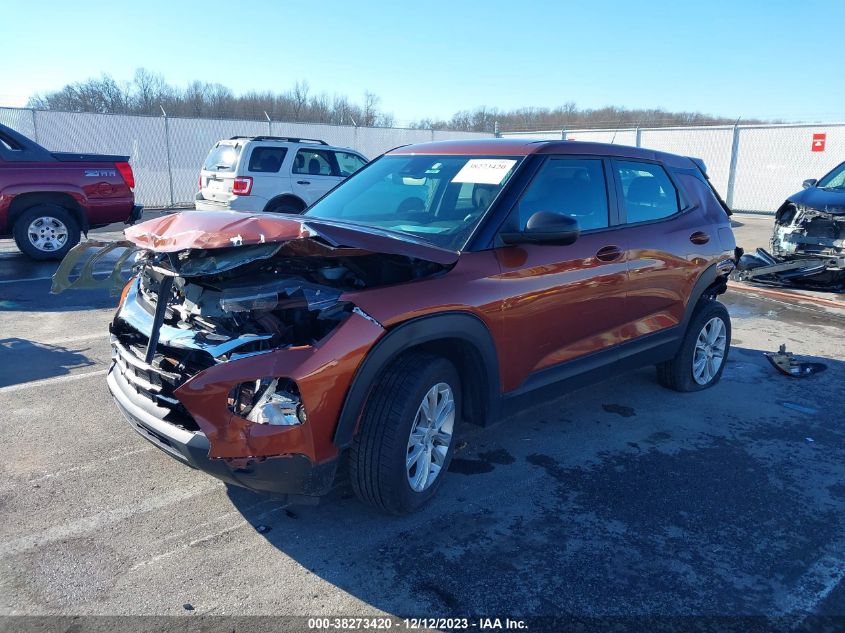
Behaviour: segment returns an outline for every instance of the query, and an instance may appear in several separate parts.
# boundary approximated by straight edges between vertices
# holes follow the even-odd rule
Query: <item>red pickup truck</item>
[[[118,156],[51,152],[10,128],[0,125],[0,237],[14,237],[19,250],[35,259],[61,259],[80,239],[80,235],[91,229],[117,222],[133,223],[141,217],[143,207],[135,204],[133,171],[126,156]]]

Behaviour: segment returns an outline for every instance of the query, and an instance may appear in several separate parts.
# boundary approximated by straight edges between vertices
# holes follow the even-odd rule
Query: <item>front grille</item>
[[[144,359],[146,348],[146,337],[128,326],[112,328],[112,344],[115,366],[130,387],[139,395],[150,401],[165,413],[163,419],[187,430],[199,430],[198,426],[191,415],[174,395],[176,390],[190,378],[215,363],[208,355],[196,350],[180,350],[159,345],[151,363],[146,363]]]

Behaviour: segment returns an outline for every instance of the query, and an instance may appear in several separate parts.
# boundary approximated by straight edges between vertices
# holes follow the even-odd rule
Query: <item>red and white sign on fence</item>
[[[826,133],[814,133],[812,136],[812,141],[811,152],[822,152],[825,150],[826,138]]]

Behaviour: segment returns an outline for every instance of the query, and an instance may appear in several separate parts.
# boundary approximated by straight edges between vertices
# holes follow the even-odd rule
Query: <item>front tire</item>
[[[39,260],[60,259],[64,257],[69,250],[79,242],[81,233],[78,221],[68,209],[53,204],[41,204],[26,210],[19,216],[14,225],[13,230],[14,239],[19,250],[33,259]]]
[[[350,453],[350,477],[355,494],[364,502],[391,514],[409,514],[419,509],[430,500],[441,486],[453,453],[455,429],[459,420],[461,387],[457,370],[446,359],[426,353],[411,352],[404,355],[388,365],[375,385],[362,415],[359,432],[354,438]]]
[[[705,300],[696,311],[691,319],[679,350],[674,358],[657,366],[657,375],[659,383],[667,388],[682,392],[699,391],[710,387],[719,382],[727,361],[731,338],[731,326],[729,314],[724,305],[714,300]]]

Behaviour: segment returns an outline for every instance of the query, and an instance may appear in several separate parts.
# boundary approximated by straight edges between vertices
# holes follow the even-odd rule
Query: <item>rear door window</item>
[[[278,173],[287,152],[287,149],[283,147],[257,147],[252,150],[248,167],[249,172],[272,173]]]
[[[335,164],[334,153],[326,150],[301,149],[297,152],[292,170],[294,174],[318,175],[329,176],[338,176]]]
[[[671,216],[679,212],[681,207],[678,191],[661,165],[631,161],[612,161],[622,189],[623,202],[628,224],[657,220]]]

